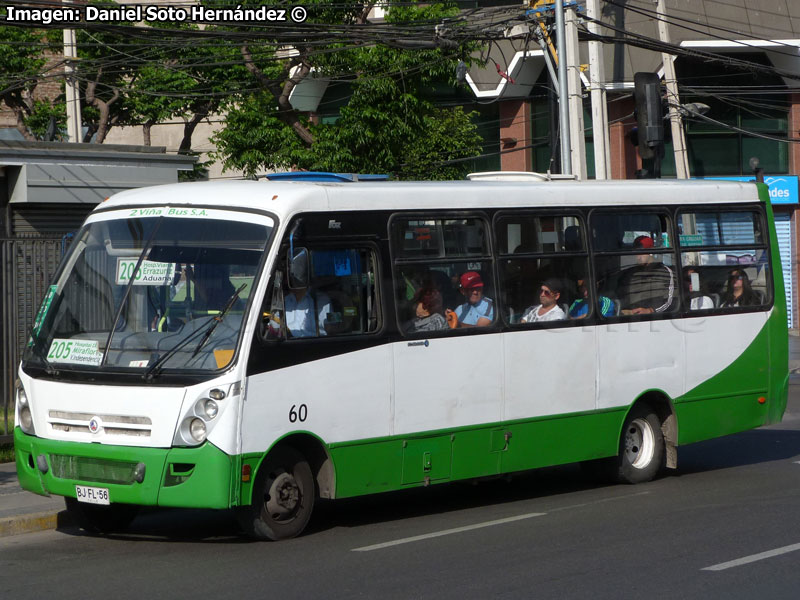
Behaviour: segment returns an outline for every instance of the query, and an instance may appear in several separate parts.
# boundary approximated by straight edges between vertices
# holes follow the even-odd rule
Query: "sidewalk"
[[[68,526],[73,524],[66,512],[63,498],[56,496],[49,498],[41,496],[22,490],[18,483],[15,463],[0,464],[0,537]],[[789,343],[789,368],[791,373],[800,375],[800,336],[798,330],[790,330]]]
[[[49,529],[67,525],[71,523],[65,511],[64,501],[62,497],[44,497],[22,490],[18,483],[15,463],[2,463],[0,467],[0,537]]]

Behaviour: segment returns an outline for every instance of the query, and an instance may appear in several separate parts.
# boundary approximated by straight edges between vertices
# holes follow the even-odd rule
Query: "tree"
[[[62,129],[66,118],[63,103],[52,103],[34,98],[34,91],[38,84],[47,61],[44,51],[53,46],[44,30],[38,29],[28,29],[10,26],[0,26],[0,99],[14,114],[16,128],[26,140],[32,141],[46,137],[49,131]]]
[[[125,104],[125,96],[134,67],[129,50],[125,48],[124,38],[112,30],[93,30],[79,29],[76,33],[78,59],[75,70],[75,74],[79,82],[80,95],[82,99],[82,120],[86,130],[82,141],[89,142],[103,143],[111,127],[128,123],[129,117]]]
[[[375,44],[295,43],[291,54],[279,47],[277,43],[256,50],[248,44],[240,45],[243,62],[259,91],[242,94],[229,111],[225,128],[214,137],[218,150],[217,154],[226,168],[235,168],[253,174],[265,169],[303,168],[353,172],[390,172],[401,178],[448,178],[461,176],[465,167],[459,162],[447,167],[447,161],[478,155],[481,140],[469,114],[459,108],[449,109],[436,106],[432,99],[435,86],[442,82],[455,83],[455,71],[459,58],[468,54],[469,48],[461,48],[449,53],[437,48],[412,50]],[[351,95],[334,123],[316,124],[289,104],[289,95],[298,84],[311,77],[326,77],[348,82]],[[429,24],[455,14],[455,6],[447,2],[410,5],[401,3],[391,6],[387,16],[388,22]],[[334,23],[364,24],[372,2],[353,8],[326,8],[323,17]]]
[[[158,38],[154,36],[148,53],[140,58],[140,63],[132,74],[128,94],[128,103],[131,120],[144,126],[144,145],[150,145],[150,131],[153,125],[177,118],[184,119],[184,129],[179,148],[180,153],[192,153],[192,136],[198,124],[221,109],[230,96],[230,87],[237,77],[242,78],[247,74],[243,66],[233,64],[240,57],[236,49],[223,44],[210,43],[203,37],[193,38],[188,34],[201,31],[197,25],[184,22],[174,23],[147,23],[150,28],[159,32]],[[205,27],[204,34],[212,34],[216,31],[217,27]]]

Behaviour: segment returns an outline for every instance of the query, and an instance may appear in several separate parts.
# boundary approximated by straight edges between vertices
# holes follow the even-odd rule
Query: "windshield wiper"
[[[224,317],[234,304],[240,294],[247,285],[243,283],[234,293],[228,301],[223,309],[219,314],[212,317],[203,325],[180,341],[169,350],[155,360],[147,369],[143,376],[145,379],[150,380],[157,376],[156,370],[165,362],[174,355],[181,349],[203,334],[203,338],[193,353],[191,359],[195,356],[210,337],[213,332]]]
[[[156,222],[152,231],[144,245],[132,272],[131,273],[118,309],[108,336],[106,340],[105,351],[100,363],[100,367],[104,367],[110,354],[112,340],[120,318],[130,295],[135,278],[151,246],[155,239],[156,234],[164,220],[164,216],[160,216]]]
[[[227,313],[232,307],[238,298],[241,292],[246,288],[247,284],[242,284],[234,293],[230,298],[221,312],[214,317],[214,321],[208,329],[193,353],[191,358],[193,358],[197,355],[213,333],[216,328],[222,321]]]
[[[149,365],[143,376],[147,381],[155,377],[154,372],[159,367],[167,360],[193,340],[203,334],[208,326],[212,325],[215,317],[212,317],[202,326],[184,338],[162,355],[157,358],[153,363]]]

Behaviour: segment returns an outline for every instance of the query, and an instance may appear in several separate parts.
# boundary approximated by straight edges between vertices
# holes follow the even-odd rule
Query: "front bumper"
[[[234,459],[208,442],[196,448],[147,448],[79,443],[47,440],[25,434],[16,426],[14,438],[18,479],[22,488],[41,495],[58,495],[75,498],[75,485],[81,485],[108,488],[110,502],[154,506],[224,509],[233,505],[236,494],[232,476]],[[144,476],[141,482],[136,481],[135,472],[139,462],[145,466]],[[48,467],[45,473],[38,466],[44,459]]]

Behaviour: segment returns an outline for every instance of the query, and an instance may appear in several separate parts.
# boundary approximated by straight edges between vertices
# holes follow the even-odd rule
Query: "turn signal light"
[[[241,478],[242,482],[249,482],[251,478],[251,474],[252,470],[251,465],[246,464],[242,466],[242,476]]]

